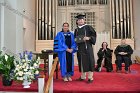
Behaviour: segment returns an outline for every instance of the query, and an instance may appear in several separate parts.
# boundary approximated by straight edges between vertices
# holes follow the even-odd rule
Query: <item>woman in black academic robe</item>
[[[114,52],[110,49],[106,47],[108,46],[107,42],[103,42],[102,44],[102,48],[100,48],[97,54],[98,56],[97,64],[96,71],[99,72],[101,71],[102,63],[104,60],[104,67],[106,68],[107,72],[111,72],[113,70],[112,61],[112,52]]]

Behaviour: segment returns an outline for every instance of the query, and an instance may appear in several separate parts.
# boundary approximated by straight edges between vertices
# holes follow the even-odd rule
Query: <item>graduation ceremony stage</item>
[[[133,64],[131,67],[131,72],[130,74],[120,73],[116,73],[115,69],[114,70],[113,72],[109,73],[108,74],[104,68],[103,67],[102,72],[95,72],[94,75],[94,82],[88,85],[86,81],[76,81],[77,78],[79,78],[80,74],[76,65],[75,68],[75,72],[73,78],[72,76],[73,81],[71,82],[63,82],[61,77],[60,76],[60,70],[59,73],[59,77],[57,81],[57,78],[56,80],[54,75],[54,79],[54,93],[140,93],[140,65],[136,64]],[[23,89],[23,87],[20,82],[15,82],[9,87],[4,87],[0,81],[0,91],[4,91],[19,92],[38,92],[37,81],[33,81],[35,82],[31,84],[31,88],[27,89]],[[113,67],[115,68],[115,66]],[[0,80],[1,81],[1,78]]]
[[[73,78],[72,76],[73,81],[71,82],[62,82],[62,78],[58,77],[60,78],[58,80],[54,80],[54,93],[140,93],[140,65],[136,64],[133,64],[131,67],[131,72],[130,74],[120,73],[116,73],[116,72],[114,68],[114,71],[110,73],[108,73],[103,67],[102,72],[95,72],[94,75],[94,82],[91,84],[87,84],[87,82],[85,81],[76,81],[77,78],[79,78],[80,74],[78,70],[78,67],[75,67],[75,72]],[[115,68],[115,66],[113,67]]]

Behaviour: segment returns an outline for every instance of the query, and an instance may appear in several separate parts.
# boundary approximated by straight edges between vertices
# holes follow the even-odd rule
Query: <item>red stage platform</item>
[[[140,65],[134,64],[131,67],[131,72],[130,74],[120,73],[116,73],[115,69],[114,68],[114,72],[109,73],[105,71],[105,69],[102,70],[102,72],[95,72],[94,75],[94,82],[91,84],[87,84],[87,80],[85,81],[76,81],[75,79],[79,78],[80,74],[77,67],[75,67],[75,73],[73,77],[72,76],[73,80],[72,82],[63,82],[61,77],[60,79],[60,76],[58,80],[54,80],[54,93],[140,93]]]
[[[102,72],[95,72],[94,75],[94,82],[91,84],[87,84],[86,81],[76,81],[77,78],[79,78],[80,74],[78,71],[78,67],[75,67],[75,73],[73,77],[72,76],[73,80],[72,82],[63,82],[62,79],[59,73],[59,78],[58,80],[54,79],[54,93],[140,93],[140,65],[136,64],[133,64],[131,67],[131,72],[130,74],[120,73],[116,73],[114,68],[114,72],[108,73],[103,68]],[[31,88],[27,89],[23,89],[21,83],[15,82],[14,82],[12,86],[8,87],[2,86],[2,82],[0,82],[0,91],[4,91],[25,92],[36,92],[38,91],[37,86],[37,82],[35,82],[31,84]]]

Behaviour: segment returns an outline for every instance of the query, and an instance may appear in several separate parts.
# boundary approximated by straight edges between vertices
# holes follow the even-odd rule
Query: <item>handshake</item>
[[[127,53],[125,52],[119,52],[120,55],[127,55]]]
[[[69,47],[66,51],[70,53],[74,52],[73,51],[73,49],[69,49]]]

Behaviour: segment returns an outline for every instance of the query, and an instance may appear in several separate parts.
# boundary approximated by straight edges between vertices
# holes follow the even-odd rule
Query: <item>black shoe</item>
[[[112,70],[108,70],[107,68],[107,72],[112,72]]]
[[[94,80],[88,79],[87,83],[92,83],[93,81]]]
[[[121,70],[117,70],[117,73],[121,73],[122,71]]]
[[[84,81],[86,79],[82,79],[81,77],[77,79],[75,80],[77,81]]]
[[[99,70],[99,68],[95,68],[96,73],[97,72],[101,72]]]
[[[94,70],[97,72],[99,72],[99,70],[97,69]]]

